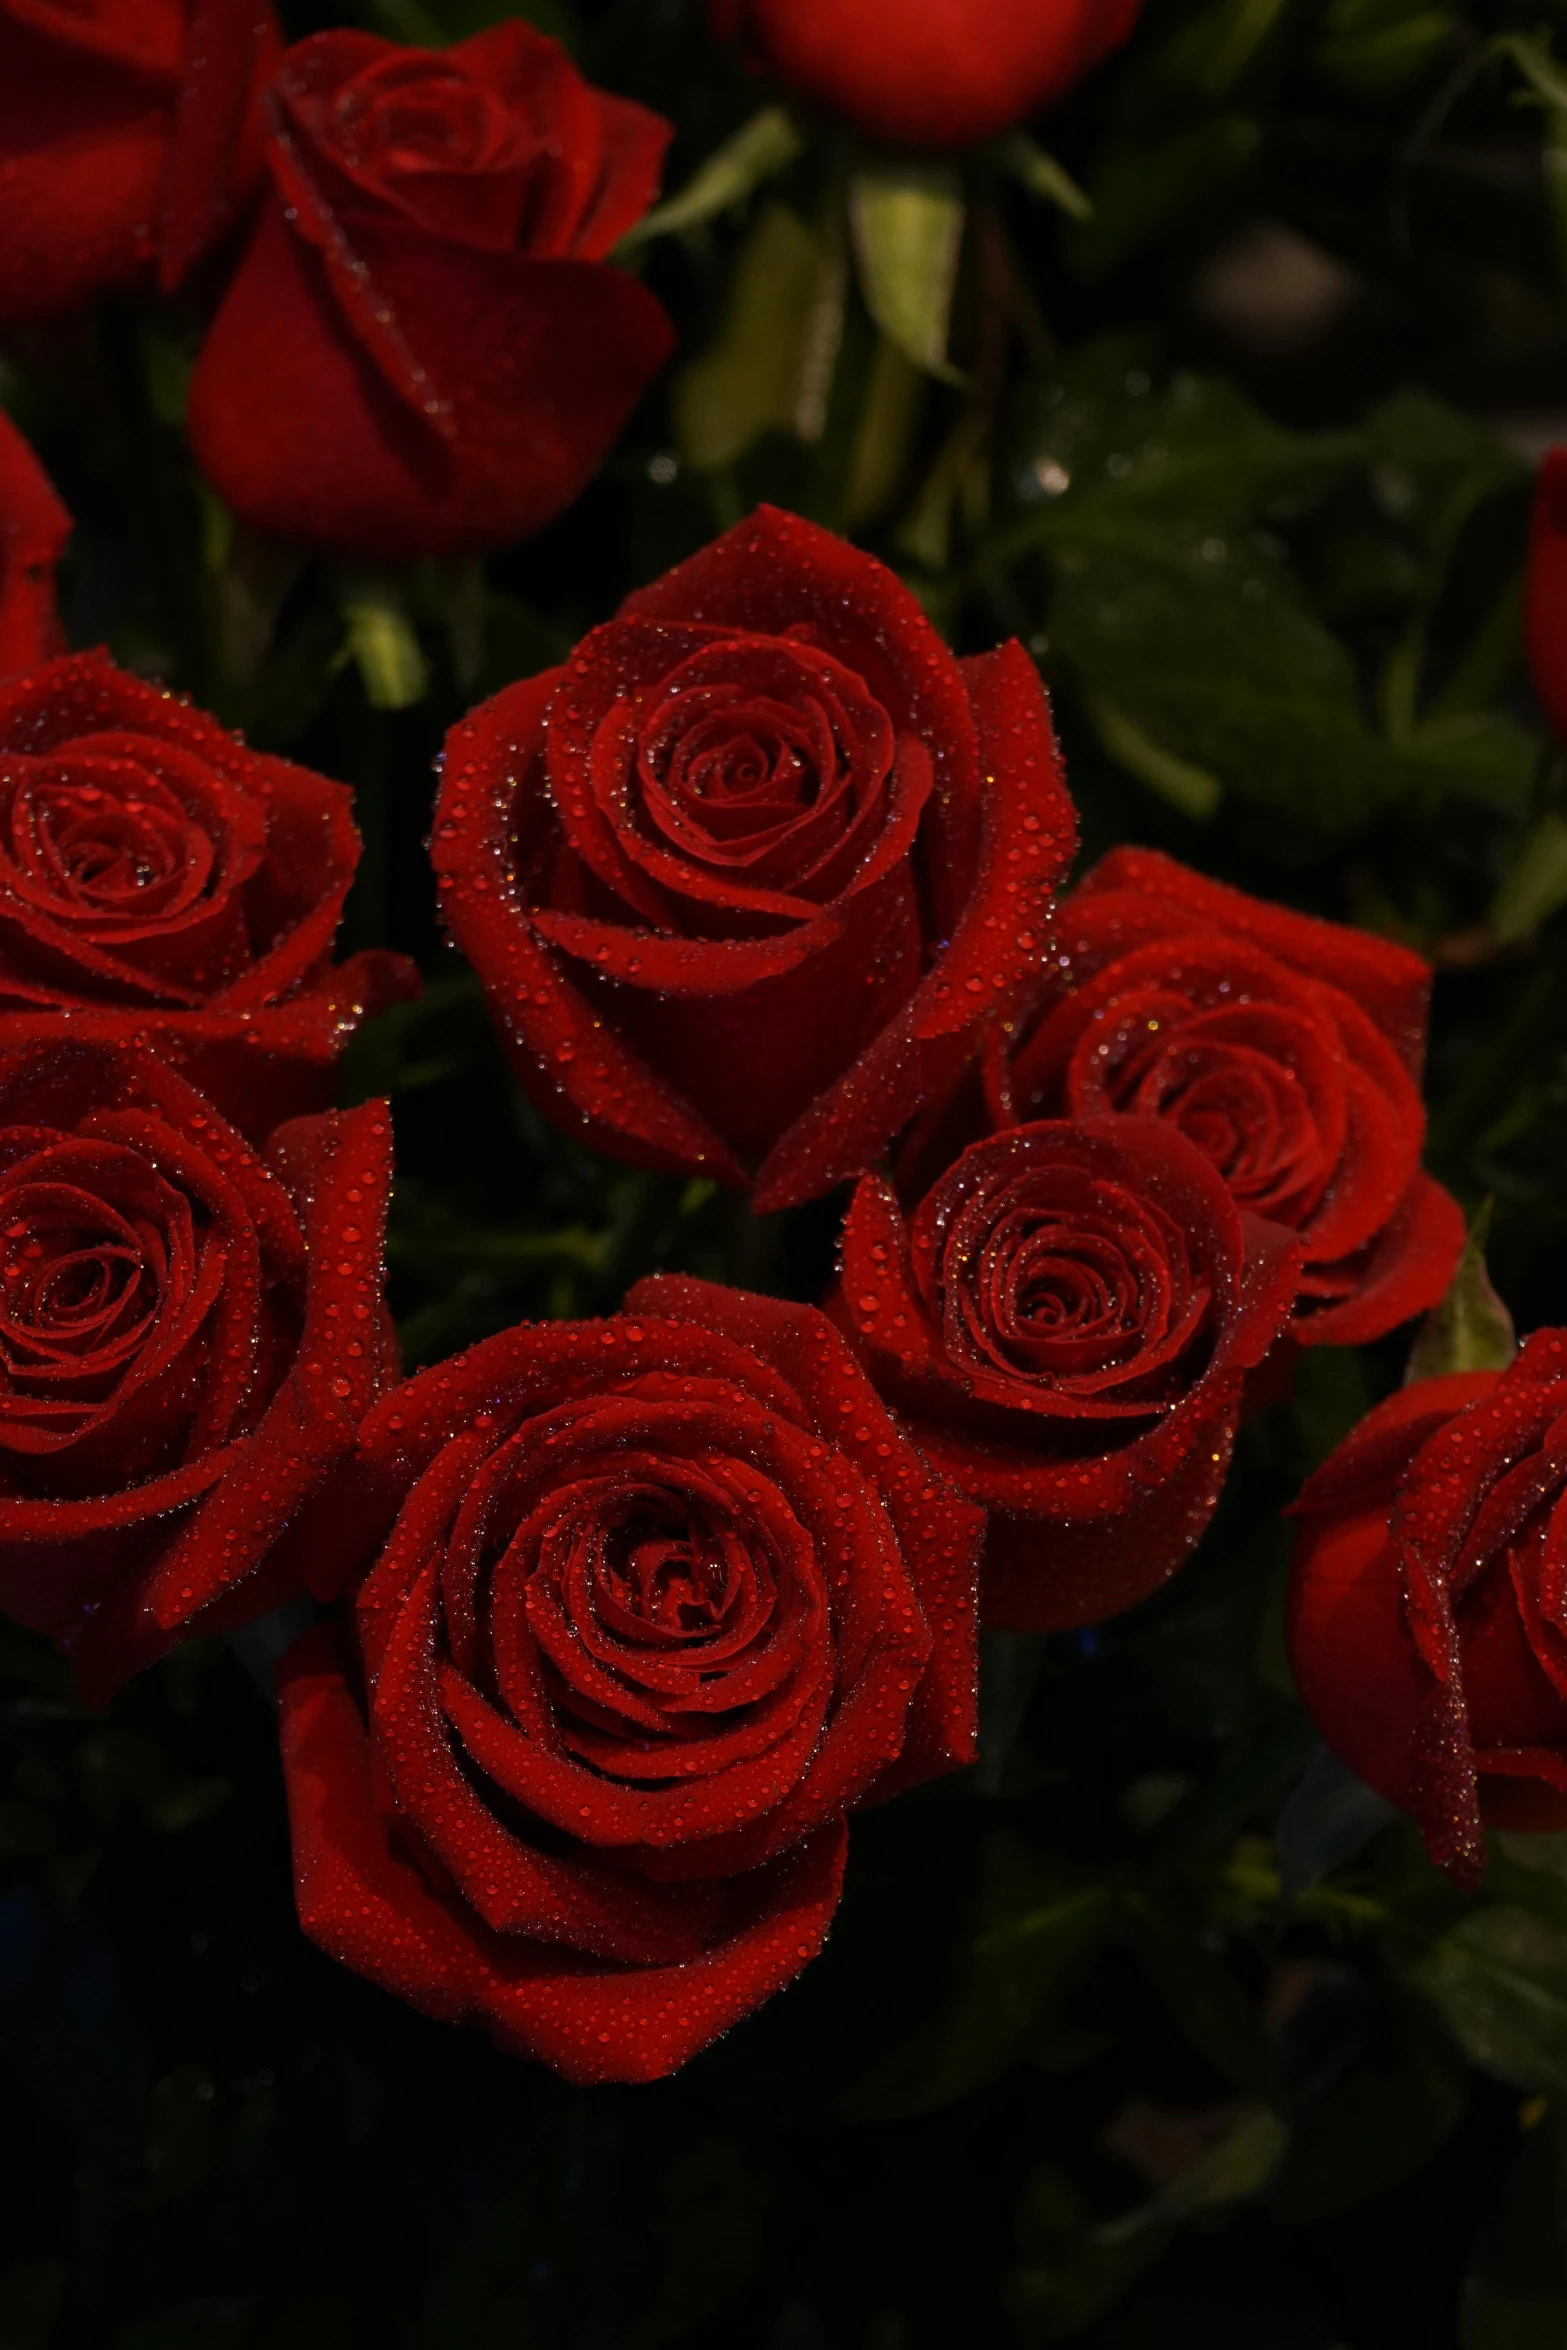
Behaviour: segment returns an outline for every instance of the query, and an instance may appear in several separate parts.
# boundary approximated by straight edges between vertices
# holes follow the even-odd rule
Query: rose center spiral
[[[623,1617],[661,1632],[687,1636],[712,1630],[723,1616],[728,1570],[716,1544],[699,1527],[640,1508],[606,1531],[599,1571],[601,1585]]]
[[[511,118],[496,98],[466,76],[434,67],[429,59],[398,59],[351,82],[338,99],[336,121],[341,152],[355,165],[389,175],[484,168],[496,160],[496,150],[512,128]]]
[[[27,763],[10,794],[4,849],[14,889],[56,919],[139,923],[184,912],[206,893],[217,863],[214,843],[161,779],[131,756],[87,753]]]
[[[118,1351],[140,1331],[157,1306],[161,1278],[155,1237],[109,1217],[94,1217],[90,1200],[61,1200],[51,1186],[49,1196],[28,1204],[24,1196],[0,1230],[0,1341],[14,1375]]]

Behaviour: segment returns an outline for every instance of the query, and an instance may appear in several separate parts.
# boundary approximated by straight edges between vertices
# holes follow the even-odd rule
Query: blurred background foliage
[[[1128,50],[1052,118],[949,169],[872,155],[784,104],[708,42],[698,0],[539,0],[527,11],[600,82],[662,108],[677,125],[665,207],[627,253],[678,321],[682,354],[584,500],[541,538],[479,567],[352,577],[245,539],[191,473],[179,417],[201,316],[115,310],[14,351],[2,385],[79,518],[66,584],[71,634],[193,692],[257,740],[354,782],[367,846],[350,936],[417,952],[429,989],[354,1046],[350,1090],[392,1093],[399,1137],[392,1286],[410,1362],[431,1361],[522,1315],[596,1313],[656,1264],[809,1297],[829,1272],[837,1203],[760,1224],[714,1190],[607,1167],[547,1130],[507,1081],[473,982],[438,936],[423,844],[441,735],[472,699],[552,663],[626,593],[767,497],[852,533],[898,569],[961,651],[1021,637],[1053,687],[1089,859],[1117,839],[1149,841],[1246,887],[1408,940],[1437,964],[1430,1161],[1473,1210],[1491,1201],[1490,1269],[1523,1328],[1567,1319],[1567,770],[1530,700],[1516,623],[1533,463],[1567,428],[1567,67],[1563,0],[1152,0]],[[1397,1823],[1321,1752],[1292,1694],[1280,1635],[1286,1504],[1302,1475],[1403,1371],[1398,1341],[1305,1358],[1295,1398],[1252,1423],[1212,1535],[1164,1596],[1098,1634],[986,1644],[980,1767],[858,1823],[846,1905],[825,1957],[783,1998],[658,2090],[577,2092],[409,2012],[311,1951],[296,1930],[267,1688],[277,1626],[172,1659],[97,1718],[83,1716],[55,1659],[16,1633],[0,1645],[1,2350],[952,2350],[1231,2350],[1546,2350],[1567,2343],[1567,1842],[1499,1837],[1482,1894],[1454,1894]],[[494,0],[365,0],[363,22],[402,41],[446,43],[508,12]],[[332,17],[285,6],[295,35]]]

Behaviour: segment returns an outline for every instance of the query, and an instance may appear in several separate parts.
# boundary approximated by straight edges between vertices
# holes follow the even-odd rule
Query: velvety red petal
[[[683,1966],[607,1971],[535,1943],[496,1936],[454,1913],[396,1847],[388,1823],[372,1801],[369,1747],[361,1717],[324,1634],[298,1642],[279,1671],[280,1722],[301,1924],[320,1947],[426,2012],[448,2020],[483,2021],[502,2046],[544,2061],[577,2082],[662,2078],[783,1985],[820,1949],[840,1891],[848,1836],[840,1825],[735,1885],[729,1938]]]
[[[1103,893],[1125,891],[1168,908],[1177,924],[1245,938],[1311,980],[1326,980],[1357,1002],[1389,1040],[1418,1084],[1424,1062],[1431,978],[1430,966],[1409,950],[1363,930],[1310,917],[1219,883],[1156,851],[1129,847],[1112,850],[1073,890],[1070,906],[1093,918],[1093,901]]]
[[[936,769],[936,797],[974,800],[978,766],[973,717],[957,664],[911,592],[886,566],[835,534],[797,515],[762,504],[742,523],[626,599],[620,615],[680,625],[692,622],[766,636],[798,631],[862,678],[874,698],[888,713],[898,734],[909,734],[929,747]]]
[[[809,1108],[768,1154],[757,1177],[753,1202],[759,1214],[798,1204],[861,1172],[928,1098],[949,1092],[995,1007],[1008,1004],[1038,965],[1055,890],[1076,846],[1075,820],[1038,671],[1019,645],[962,663],[986,779],[978,870],[950,942],[907,1005],[845,1074]]]
[[[174,114],[161,191],[158,245],[158,285],[165,296],[177,289],[195,262],[219,240],[242,200],[258,183],[262,167],[257,112],[259,94],[281,54],[281,39],[268,0],[191,0],[181,87]]]
[[[291,231],[279,203],[272,200],[214,321],[192,379],[188,425],[198,461],[233,509],[261,530],[360,559],[389,562],[483,550],[534,533],[580,493],[672,347],[672,331],[657,301],[637,281],[605,264],[489,252],[452,244],[401,220],[361,217],[352,225],[353,256],[423,373],[418,407],[394,387],[347,321],[321,255]]]
[[[1451,1374],[1411,1383],[1372,1409],[1305,1483],[1289,1514],[1300,1517],[1352,1514],[1371,1505],[1380,1497],[1389,1497],[1400,1475],[1431,1435],[1467,1405],[1493,1394],[1501,1375],[1494,1371]]]
[[[299,1205],[309,1243],[310,1274],[299,1354],[258,1426],[196,1508],[131,1586],[121,1583],[84,1629],[76,1649],[78,1679],[97,1703],[222,1607],[231,1621],[236,1596],[264,1564],[311,1491],[352,1450],[357,1428],[380,1388],[396,1375],[395,1347],[382,1295],[385,1212],[390,1184],[390,1123],[384,1103],[297,1122],[273,1137],[272,1154]],[[238,1613],[260,1614],[286,1594],[265,1581],[262,1601]]]
[[[0,19],[0,197],[6,229],[0,244],[0,326],[83,309],[101,293],[131,286],[146,266],[166,157],[174,95],[177,49],[167,60],[137,59],[137,70],[125,70],[129,61],[93,53],[92,26],[104,20],[52,7],[10,7]],[[181,28],[177,11],[169,10],[176,42]],[[75,38],[85,28],[87,46]]]
[[[0,1011],[0,1054],[66,1039],[76,1043],[155,1051],[249,1139],[262,1142],[285,1120],[326,1110],[336,1093],[336,1062],[361,1025],[397,1003],[414,1001],[421,987],[417,968],[409,959],[383,950],[369,950],[329,969],[306,991],[252,1011],[153,1011],[147,1007],[117,1009],[70,997],[58,998],[54,1009]],[[9,991],[0,974],[0,1006]]]
[[[1465,1243],[1466,1223],[1460,1204],[1428,1174],[1418,1172],[1402,1204],[1367,1249],[1341,1267],[1312,1268],[1322,1281],[1322,1297],[1312,1297],[1309,1284],[1290,1326],[1291,1335],[1301,1344],[1355,1345],[1368,1342],[1438,1304],[1447,1292]],[[1350,1293],[1335,1299],[1334,1290],[1347,1282],[1354,1285]]]
[[[64,648],[55,602],[54,571],[71,529],[72,522],[27,441],[4,413],[0,411],[0,677],[35,667]],[[4,166],[0,163],[0,194],[4,187]]]
[[[595,93],[604,128],[605,148],[602,174],[593,200],[576,233],[573,249],[579,258],[592,261],[604,258],[627,232],[640,221],[659,195],[664,161],[673,133],[672,125],[662,117],[628,99],[601,92]]]
[[[973,1759],[978,1728],[974,1635],[977,1557],[985,1526],[983,1513],[931,1479],[914,1445],[874,1391],[844,1340],[820,1312],[682,1276],[656,1275],[639,1282],[628,1295],[625,1309],[696,1322],[754,1350],[775,1367],[810,1405],[818,1430],[846,1452],[881,1492],[898,1532],[900,1548],[933,1639],[930,1657],[913,1695],[899,1757],[879,1773],[866,1800],[877,1800]]]
[[[522,901],[512,848],[520,792],[543,793],[538,740],[561,672],[548,672],[507,689],[469,714],[448,739],[432,837],[432,851],[445,917],[455,942],[478,973],[520,1082],[554,1120],[575,1123],[589,1144],[641,1164],[705,1173],[743,1188],[744,1171],[714,1130],[605,1024],[535,932]]]
[[[981,1621],[986,1627],[1037,1634],[1097,1623],[1122,1612],[1151,1595],[1183,1564],[1209,1524],[1221,1493],[1233,1445],[1238,1406],[1233,1400],[1217,1419],[1188,1430],[1188,1450],[1178,1469],[1155,1490],[1137,1495],[1112,1514],[1076,1520],[1066,1508],[1058,1515],[1028,1517],[992,1512],[981,1568]]]
[[[887,0],[859,0],[849,9],[828,0],[743,0],[710,0],[713,26],[721,35],[743,20],[750,48],[781,78],[879,143],[940,149],[973,144],[993,136],[1063,92],[1128,33],[1140,0],[1065,0],[1044,8],[1035,0],[1002,0],[987,11],[984,40],[977,40],[967,0],[925,0],[906,8]]]
[[[1406,1625],[1399,1558],[1388,1532],[1388,1492],[1379,1504],[1358,1512],[1311,1518],[1298,1538],[1290,1576],[1287,1629],[1291,1665],[1301,1699],[1329,1747],[1367,1784],[1407,1813],[1416,1809],[1411,1774],[1415,1727],[1431,1683]]]
[[[258,798],[266,818],[266,856],[244,893],[255,952],[245,968],[213,998],[216,1006],[235,1011],[278,1001],[326,964],[360,855],[349,787],[280,759],[246,754],[239,774],[246,788]],[[230,760],[239,747],[230,739],[223,746]]]

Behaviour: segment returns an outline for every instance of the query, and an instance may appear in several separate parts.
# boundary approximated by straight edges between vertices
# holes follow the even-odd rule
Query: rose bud
[[[171,292],[232,224],[261,173],[256,98],[280,51],[276,24],[266,0],[102,0],[90,9],[48,4],[50,0],[0,0],[0,190],[6,231],[0,242],[0,326],[80,309],[103,292],[124,290],[154,271],[161,290]]]
[[[994,1123],[1119,1112],[1157,1118],[1180,1130],[1217,1168],[1240,1207],[1286,1226],[1301,1239],[1300,1285],[1288,1334],[1299,1344],[1363,1344],[1436,1304],[1446,1291],[1465,1241],[1459,1204],[1419,1166],[1426,1121],[1421,1093],[1431,970],[1420,958],[1389,941],[1255,899],[1146,849],[1116,849],[1078,885],[1059,909],[1051,967],[1033,1011],[994,1030],[984,1062],[988,1105]]]
[[[1567,1331],[1532,1334],[1510,1368],[1418,1380],[1372,1411],[1307,1482],[1292,1512],[1301,1520],[1289,1592],[1288,1642],[1299,1694],[1328,1745],[1368,1786],[1418,1821],[1433,1860],[1464,1883],[1484,1866],[1483,1827],[1557,1831],[1567,1828],[1567,1614],[1563,1603],[1567,1534]]]
[[[1142,0],[990,0],[980,19],[966,0],[765,0],[709,0],[710,22],[718,39],[741,39],[747,56],[809,100],[843,117],[872,140],[923,148],[947,148],[976,143],[997,134],[1058,98],[1129,36]]]
[[[581,493],[673,344],[672,328],[652,294],[604,258],[655,197],[671,126],[642,108],[585,84],[557,44],[513,18],[439,52],[414,50],[351,28],[317,33],[288,50],[269,95],[266,161],[272,186],[252,243],[217,314],[192,378],[188,424],[197,459],[227,503],[258,530],[361,559],[390,562],[484,550],[535,532]]]
[[[369,1560],[349,1631],[307,1634],[279,1668],[282,1735],[301,1923],[320,1947],[429,2014],[485,2024],[498,2044],[588,2083],[664,2076],[789,1981],[820,1948],[840,1894],[849,1810],[972,1760],[975,1739],[974,1574],[982,1519],[935,1482],[820,1312],[677,1277],[653,1277],[612,1321],[519,1327],[406,1382],[369,1415],[356,1457],[316,1504],[300,1550],[330,1592]]]
[[[1535,491],[1524,596],[1523,625],[1529,665],[1536,693],[1558,740],[1567,741],[1567,448],[1557,448],[1546,453],[1540,468]]]
[[[471,714],[449,737],[432,843],[447,924],[484,984],[521,1082],[544,1113],[609,1155],[744,1186],[752,1168],[759,1211],[817,1197],[870,1163],[930,1092],[949,1088],[975,1052],[984,1017],[1039,966],[1055,885],[1073,849],[1074,823],[1038,672],[1019,646],[958,662],[887,568],[807,521],[765,507],[627,603],[559,668],[513,685]]]
[[[327,1104],[337,1056],[362,1019],[417,992],[417,973],[404,957],[372,950],[334,968],[330,949],[360,852],[349,788],[278,758],[255,753],[202,712],[92,653],[60,658],[0,687],[0,1051],[68,1031],[74,1039],[149,1045],[178,1066],[253,1138],[263,1138],[281,1118]]]
[[[65,648],[55,603],[55,568],[70,532],[71,520],[26,439],[0,410],[0,679],[37,665]]]
[[[296,1588],[279,1544],[314,1484],[352,1445],[359,1420],[396,1370],[395,1344],[381,1298],[381,1246],[391,1165],[385,1104],[297,1120],[278,1129],[263,1160],[184,1079],[148,1053],[68,1042],[0,1056],[0,1607],[73,1654],[83,1693],[96,1702],[191,1631],[223,1629],[264,1612]]]
[[[1024,1125],[969,1147],[906,1221],[890,1185],[875,1175],[861,1181],[845,1224],[837,1313],[852,1326],[872,1382],[908,1425],[931,1467],[991,1513],[980,1585],[983,1623],[1031,1634],[1100,1621],[1147,1597],[1181,1565],[1212,1516],[1230,1459],[1245,1374],[1263,1359],[1288,1313],[1297,1280],[1297,1243],[1282,1227],[1240,1211],[1209,1159],[1172,1127],[1153,1119],[1107,1117]]]

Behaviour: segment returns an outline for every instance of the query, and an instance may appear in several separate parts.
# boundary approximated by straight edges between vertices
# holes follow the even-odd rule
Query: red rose
[[[1241,1212],[1208,1159],[1168,1125],[1146,1119],[1110,1117],[1026,1125],[969,1147],[905,1223],[890,1185],[874,1176],[860,1183],[844,1228],[838,1310],[852,1324],[873,1383],[907,1422],[931,1466],[991,1513],[981,1584],[983,1621],[1007,1629],[1035,1633],[1102,1620],[1146,1597],[1180,1565],[1212,1516],[1231,1451],[1245,1374],[1266,1355],[1290,1307],[1297,1270],[1296,1243],[1281,1227]]]
[[[55,603],[54,570],[71,528],[70,519],[28,443],[4,413],[0,411],[0,678],[33,667],[64,647]]]
[[[944,148],[974,143],[1002,131],[1061,95],[1130,34],[1142,0],[991,0],[978,17],[970,0],[761,0],[709,0],[710,20],[719,39],[742,37],[749,55],[809,99],[841,115],[869,137],[892,144]]]
[[[69,1042],[0,1057],[0,1606],[73,1653],[84,1690],[99,1699],[194,1628],[212,1629],[263,1612],[290,1588],[276,1546],[314,1484],[351,1445],[360,1419],[397,1365],[381,1294],[381,1245],[391,1167],[385,1105],[297,1120],[277,1130],[264,1162],[189,1084],[149,1053]]]
[[[611,1155],[742,1184],[757,1161],[755,1206],[770,1210],[819,1195],[868,1164],[930,1092],[950,1085],[974,1052],[984,1015],[1038,965],[1054,887],[1073,847],[1073,822],[1042,686],[1020,646],[956,662],[906,589],[881,564],[806,521],[765,508],[629,601],[560,668],[512,686],[471,714],[450,736],[432,846],[450,930],[481,976],[523,1083],[544,1111]]]
[[[678,1277],[651,1278],[611,1322],[520,1327],[388,1395],[364,1425],[357,1458],[319,1502],[305,1544],[330,1588],[379,1548],[357,1601],[352,1649],[319,1630],[295,1646],[279,1676],[300,1919],[317,1944],[429,2014],[486,2023],[498,2043],[585,2082],[664,2076],[789,1980],[819,1950],[840,1892],[849,1809],[971,1760],[975,1733],[973,1587],[980,1518],[934,1483],[821,1313]]]
[[[1482,1826],[1559,1831],[1567,1822],[1567,1330],[1531,1335],[1509,1369],[1417,1381],[1371,1412],[1308,1481],[1293,1511],[1301,1520],[1289,1596],[1289,1647],[1299,1693],[1327,1743],[1369,1786],[1418,1820],[1433,1859],[1464,1882],[1484,1865]]]
[[[230,224],[260,172],[255,98],[278,53],[276,26],[267,0],[0,0],[0,323],[69,311],[105,292],[130,286],[154,263],[162,290],[170,291]]]
[[[672,329],[652,294],[603,259],[654,198],[670,126],[641,107],[590,88],[555,43],[514,19],[436,54],[346,29],[317,34],[288,50],[269,95],[270,200],[196,364],[188,421],[197,458],[230,506],[261,530],[373,561],[488,549],[537,530],[580,494],[672,345]]]
[[[1239,1206],[1298,1233],[1303,1260],[1290,1336],[1302,1344],[1362,1344],[1436,1304],[1446,1292],[1465,1238],[1461,1208],[1419,1165],[1426,1120],[1418,1084],[1424,1059],[1430,968],[1413,953],[1363,932],[1298,914],[1218,884],[1153,851],[1120,848],[1102,861],[1061,905],[1052,970],[1033,1013],[992,1033],[986,1056],[987,1096],[994,1121],[1123,1112],[1160,1118],[1184,1133],[1219,1169]]]
[[[1548,451],[1540,467],[1534,500],[1524,601],[1524,634],[1535,691],[1559,740],[1567,741],[1567,447]]]
[[[150,1045],[185,1069],[249,1135],[264,1136],[281,1117],[325,1104],[337,1055],[362,1018],[418,990],[405,958],[371,951],[334,968],[330,948],[359,853],[348,788],[280,759],[258,754],[170,692],[120,672],[101,653],[64,656],[0,687],[0,1050],[60,1034],[63,1014],[75,1039]]]

